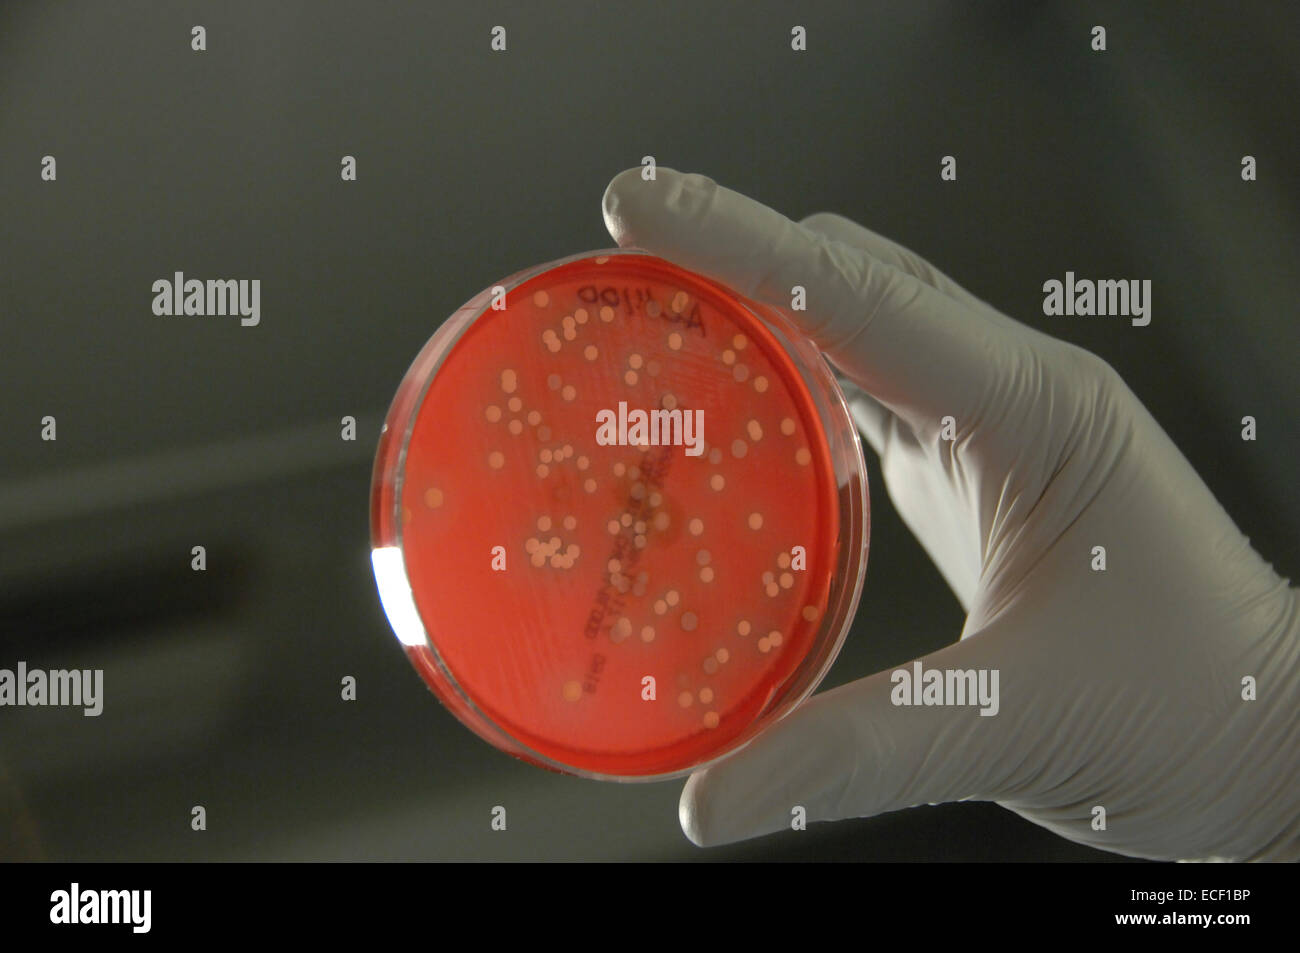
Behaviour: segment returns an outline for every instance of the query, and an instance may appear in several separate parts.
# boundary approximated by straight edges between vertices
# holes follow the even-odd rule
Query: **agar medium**
[[[498,748],[540,766],[591,778],[634,780],[679,776],[733,752],[808,696],[828,670],[846,635],[861,592],[869,538],[868,496],[861,447],[842,395],[821,354],[777,312],[700,276],[638,250],[611,250],[576,256],[523,271],[478,294],[441,326],[417,357],[398,389],[380,437],[371,492],[372,560],[383,607],[409,659],[436,695],[467,726]]]

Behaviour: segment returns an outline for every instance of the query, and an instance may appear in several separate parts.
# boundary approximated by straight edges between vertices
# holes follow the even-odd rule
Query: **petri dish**
[[[662,779],[686,774],[737,750],[813,692],[839,652],[859,601],[870,539],[868,490],[860,443],[841,391],[819,351],[777,311],[640,250],[616,249],[580,254],[519,272],[476,295],[438,328],[402,379],[380,436],[371,489],[372,560],[381,603],[412,665],[455,717],[495,747],[534,764],[583,777],[623,780]]]

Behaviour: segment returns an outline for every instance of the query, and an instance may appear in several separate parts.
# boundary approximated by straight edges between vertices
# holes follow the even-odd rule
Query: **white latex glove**
[[[652,182],[633,169],[614,177],[602,201],[606,224],[618,245],[639,247],[780,309],[864,392],[851,394],[854,417],[878,455],[890,497],[969,613],[959,641],[922,659],[924,669],[998,669],[1001,710],[987,718],[975,707],[895,707],[889,671],[817,695],[738,752],[687,780],[679,808],[683,830],[696,845],[722,844],[788,828],[796,805],[813,821],[865,816],[927,803],[990,799],[1071,840],[1123,854],[1162,859],[1298,859],[1300,850],[1300,596],[1253,549],[1169,438],[1112,368],[1093,354],[1025,327],[970,295],[912,253],[839,216],[818,213],[799,224],[704,177],[660,168]],[[789,309],[795,284],[807,291],[807,311]],[[956,418],[956,440],[939,439],[944,416]],[[1257,701],[1242,700],[1245,676],[1257,680]],[[1106,547],[1106,571],[1092,570],[1095,546]],[[1097,806],[1105,809],[1105,830],[1093,829]]]

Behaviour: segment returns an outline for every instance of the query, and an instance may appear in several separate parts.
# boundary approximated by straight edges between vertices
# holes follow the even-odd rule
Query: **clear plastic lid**
[[[675,777],[727,755],[807,697],[829,669],[847,632],[860,595],[868,548],[869,514],[865,469],[857,433],[835,379],[819,352],[775,311],[662,260],[632,249],[585,254],[529,269],[483,291],[449,318],[424,347],[401,384],[380,437],[372,488],[372,558],[384,609],[409,658],[433,691],[462,722],[498,748],[542,766],[586,777],[627,780]]]

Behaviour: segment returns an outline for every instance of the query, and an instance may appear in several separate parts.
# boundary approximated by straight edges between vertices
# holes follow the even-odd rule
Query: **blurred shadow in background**
[[[1280,3],[1048,4],[665,3],[438,5],[437,3],[5,3],[0,17],[0,559],[0,667],[105,668],[105,711],[96,719],[68,709],[0,709],[0,857],[64,859],[1116,859],[1060,840],[992,804],[924,808],[705,852],[691,847],[676,825],[679,784],[611,785],[555,776],[510,760],[462,729],[411,672],[378,607],[368,563],[367,490],[377,425],[409,361],[443,318],[479,289],[523,267],[609,244],[598,204],[608,178],[652,154],[661,165],[704,173],[793,216],[834,209],[914,248],[974,292],[1026,323],[1096,351],[1119,369],[1262,553],[1286,576],[1297,569],[1295,303],[1300,295],[1295,126],[1299,32],[1293,7]],[[888,502],[873,459],[874,540],[861,611],[829,685],[895,665],[957,638],[960,608]],[[1043,318],[1041,284],[1065,274],[1153,280],[1154,321],[1145,329],[1112,319]],[[151,282],[176,272],[262,279],[262,322],[154,316]],[[489,831],[489,810],[509,806],[509,834]],[[941,156],[957,156],[958,182],[939,181]],[[508,52],[488,50],[494,24],[507,26]],[[339,440],[339,418],[358,418],[359,440]],[[191,546],[207,547],[208,571],[190,572]],[[793,24],[808,28],[808,52],[790,51]],[[1092,25],[1107,26],[1108,51],[1089,49]],[[358,181],[340,181],[341,156],[357,157]],[[1241,181],[1241,156],[1257,157],[1259,181]],[[208,830],[190,831],[191,806],[206,807]],[[1259,440],[1242,442],[1240,419],[1257,417]],[[340,701],[342,676],[358,679],[357,701]],[[57,442],[39,439],[43,416],[57,417]],[[40,181],[44,155],[57,157],[57,182]],[[207,28],[207,52],[189,48],[194,24]]]

